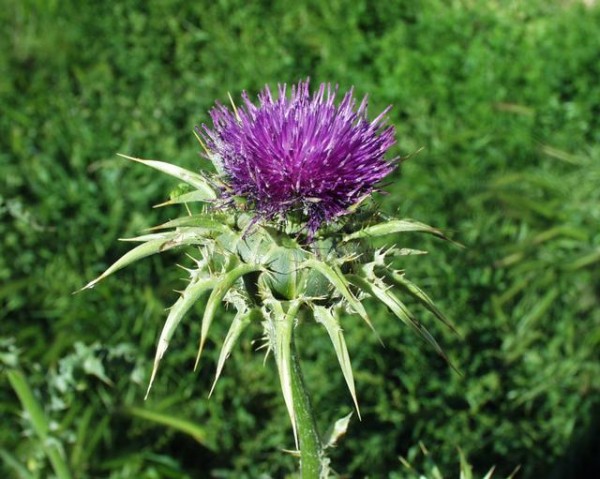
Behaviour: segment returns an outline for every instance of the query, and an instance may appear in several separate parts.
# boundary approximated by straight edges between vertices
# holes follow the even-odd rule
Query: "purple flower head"
[[[384,160],[384,155],[395,142],[393,126],[385,126],[385,117],[389,107],[370,123],[367,118],[367,97],[363,99],[357,109],[352,89],[347,92],[339,105],[334,104],[337,91],[328,84],[321,84],[317,92],[310,94],[308,80],[291,87],[291,96],[286,96],[286,84],[279,86],[278,98],[274,98],[268,86],[258,95],[259,105],[255,105],[244,91],[242,107],[231,110],[219,103],[210,112],[214,128],[204,125],[196,130],[204,139],[210,152],[209,157],[224,176],[234,195],[246,198],[259,217],[273,218],[278,215],[300,214],[307,227],[310,237],[323,224],[349,212],[349,208],[372,193],[377,183],[394,169],[396,162]]]

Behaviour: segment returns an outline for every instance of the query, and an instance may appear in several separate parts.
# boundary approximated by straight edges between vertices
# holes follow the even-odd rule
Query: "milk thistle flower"
[[[213,125],[195,128],[206,157],[215,165],[216,174],[193,172],[166,162],[121,156],[159,170],[184,182],[187,188],[176,191],[164,205],[185,204],[187,214],[151,229],[149,233],[129,240],[140,243],[84,288],[92,288],[102,279],[141,258],[175,248],[187,248],[194,261],[187,270],[189,282],[171,308],[159,338],[148,391],[154,381],[158,366],[176,329],[187,312],[198,302],[204,305],[196,364],[196,368],[220,304],[227,303],[236,310],[216,364],[215,384],[220,376],[226,361],[243,331],[252,324],[262,324],[267,350],[274,357],[285,402],[300,455],[302,478],[327,477],[329,463],[324,450],[336,441],[335,435],[322,439],[317,432],[301,371],[294,331],[310,318],[322,326],[330,339],[357,413],[359,409],[350,357],[341,325],[346,314],[357,314],[375,331],[363,302],[370,298],[382,304],[392,315],[420,334],[440,355],[445,356],[435,339],[405,305],[400,293],[413,297],[442,322],[450,324],[426,293],[392,265],[406,256],[425,252],[396,246],[404,232],[421,232],[447,239],[439,230],[414,220],[389,218],[367,204],[378,183],[394,169],[398,159],[385,160],[386,153],[394,143],[394,128],[386,125],[387,109],[372,121],[367,120],[367,98],[357,106],[351,89],[336,105],[337,90],[323,84],[311,95],[308,81],[300,82],[288,93],[285,85],[280,86],[276,100],[266,86],[256,106],[244,92],[241,108],[218,105],[211,111]],[[373,238],[392,237],[395,244],[378,249],[372,247]]]
[[[312,96],[309,89],[309,81],[293,85],[290,98],[286,97],[286,85],[280,85],[278,98],[274,99],[268,85],[258,97],[260,105],[256,106],[244,92],[242,107],[231,110],[219,103],[211,112],[214,128],[204,125],[196,130],[208,147],[208,156],[225,174],[232,193],[249,201],[256,214],[270,220],[277,215],[285,217],[295,213],[304,219],[309,235],[313,235],[319,226],[349,212],[349,208],[370,195],[378,182],[393,170],[395,162],[385,160],[384,155],[395,142],[393,126],[385,127],[385,116],[389,108],[370,123],[367,119],[367,100],[365,96],[357,110],[352,90],[346,93],[339,105],[335,105],[336,89],[323,83]]]

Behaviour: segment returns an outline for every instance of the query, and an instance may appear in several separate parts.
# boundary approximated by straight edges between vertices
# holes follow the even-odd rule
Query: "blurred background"
[[[357,318],[344,321],[363,419],[352,418],[348,433],[331,453],[333,468],[344,477],[413,477],[398,459],[406,456],[417,469],[431,471],[433,459],[446,478],[458,476],[459,446],[479,477],[495,464],[497,477],[505,477],[519,465],[519,478],[595,478],[600,469],[600,9],[593,1],[353,0],[260,1],[224,0],[187,2],[172,0],[105,2],[42,0],[0,0],[0,476],[12,478],[247,478],[291,476],[297,461],[281,450],[294,447],[273,361],[255,350],[262,332],[258,323],[235,350],[211,399],[207,397],[215,370],[215,360],[231,316],[224,310],[199,371],[191,372],[200,331],[198,313],[184,320],[164,359],[149,400],[143,401],[157,336],[184,274],[174,264],[186,262],[183,252],[149,258],[117,274],[90,291],[72,295],[130,247],[117,241],[180,214],[181,210],[153,209],[177,184],[164,175],[114,156],[116,152],[169,161],[190,169],[208,168],[191,130],[207,120],[210,106],[246,90],[253,96],[265,85],[311,78],[313,85],[328,81],[371,98],[371,116],[393,103],[390,119],[397,129],[396,155],[416,153],[393,176],[379,200],[384,210],[443,228],[464,250],[434,239],[405,235],[394,238],[398,245],[431,251],[426,257],[408,258],[401,267],[430,294],[459,328],[460,337],[438,326],[433,317],[414,304],[414,312],[429,326],[463,375],[455,373],[424,343],[383,309],[370,311],[385,348]],[[309,325],[302,329],[302,356],[321,431],[353,408],[327,336]],[[427,459],[419,452],[420,440],[431,453]]]

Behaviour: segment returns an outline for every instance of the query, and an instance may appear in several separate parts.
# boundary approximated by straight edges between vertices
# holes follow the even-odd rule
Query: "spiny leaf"
[[[357,312],[373,331],[377,334],[362,303],[353,295],[349,288],[349,284],[342,272],[335,266],[330,266],[326,263],[315,258],[311,258],[303,262],[299,267],[309,268],[313,268],[325,277],[339,292],[343,296],[353,309]]]
[[[163,229],[189,227],[195,227],[220,233],[230,231],[230,230],[226,225],[224,217],[219,219],[219,220],[208,217],[202,214],[197,215],[183,216],[169,221],[160,225],[155,226],[148,229],[152,231]]]
[[[423,250],[412,249],[408,248],[401,248],[399,249],[394,249],[392,256],[398,256],[419,255],[424,255],[428,254],[428,252]]]
[[[90,282],[78,291],[86,289],[93,288],[97,283],[111,274],[119,270],[140,259],[175,247],[193,243],[198,241],[198,234],[176,232],[170,235],[163,235],[158,239],[153,239],[142,244],[134,248],[125,254],[98,277]]]
[[[199,174],[166,162],[154,160],[147,160],[133,157],[118,153],[118,156],[137,162],[141,163],[147,166],[154,168],[167,174],[173,176],[205,193],[207,199],[217,199],[217,194],[216,193],[205,178]]]
[[[360,230],[345,236],[342,240],[345,242],[357,239],[369,238],[404,232],[422,232],[434,235],[442,239],[450,241],[440,230],[420,222],[409,219],[403,219],[401,220],[393,220],[366,227]]]
[[[267,314],[266,328],[270,343],[269,347],[273,351],[279,374],[280,383],[286,406],[292,424],[294,437],[297,448],[298,446],[298,440],[296,420],[294,406],[292,384],[292,373],[291,344],[294,320],[301,302],[298,300],[290,302],[287,312],[284,312],[281,302],[274,299],[268,299],[267,304],[271,314]]]
[[[202,278],[195,276],[171,308],[160,335],[155,356],[153,368],[145,398],[147,398],[154,381],[159,364],[164,354],[167,349],[175,330],[184,316],[189,310],[199,299],[204,293],[214,288],[217,283],[216,278]]]
[[[125,242],[146,242],[150,241],[157,240],[169,241],[177,237],[181,233],[177,231],[168,231],[166,232],[154,233],[142,235],[134,237],[125,238],[121,238],[118,240]]]
[[[206,202],[210,201],[214,199],[214,191],[212,195],[207,195],[206,191],[198,189],[190,192],[179,195],[164,202],[153,206],[156,208],[178,204],[186,203],[199,202]]]
[[[451,322],[437,307],[431,298],[419,287],[414,283],[406,278],[403,273],[391,272],[385,268],[384,270],[385,275],[396,284],[402,287],[410,294],[414,297],[439,319],[444,324],[455,333],[458,334],[457,330]]]
[[[465,455],[462,450],[463,449],[458,448],[460,461],[460,479],[473,479],[473,474],[472,467],[467,460]],[[492,472],[494,471],[489,471]]]
[[[352,368],[343,332],[338,319],[329,309],[322,306],[315,305],[313,310],[315,320],[324,326],[327,331],[334,348],[345,379],[353,400],[358,415],[360,420],[360,412],[356,395],[355,386]]]
[[[262,266],[259,265],[243,263],[228,272],[220,277],[207,302],[202,321],[201,332],[201,337],[198,351],[194,367],[194,371],[197,368],[209,330],[218,306],[222,302],[224,297],[227,292],[239,278],[249,273],[261,270]]]
[[[349,280],[358,287],[383,303],[404,323],[419,333],[425,340],[431,344],[439,355],[454,369],[458,372],[452,364],[438,343],[429,332],[425,326],[415,319],[410,311],[406,307],[388,287],[381,287],[357,275],[349,275]]]
[[[225,339],[218,359],[216,374],[213,384],[209,393],[209,397],[211,396],[213,391],[222,372],[224,365],[240,335],[243,331],[251,322],[252,310],[246,307],[239,309],[232,322]]]

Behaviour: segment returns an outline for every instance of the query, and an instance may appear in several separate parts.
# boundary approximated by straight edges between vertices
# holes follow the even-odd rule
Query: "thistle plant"
[[[180,179],[187,187],[179,190],[164,205],[185,205],[187,214],[150,229],[149,233],[129,240],[140,243],[84,288],[90,288],[109,275],[143,257],[184,246],[192,258],[187,285],[170,309],[158,341],[148,392],[178,324],[193,305],[201,302],[204,306],[195,367],[197,367],[220,303],[227,303],[236,311],[224,340],[216,367],[215,385],[223,370],[224,365],[245,328],[254,322],[262,323],[267,352],[273,355],[300,460],[302,478],[327,477],[329,468],[325,448],[331,441],[323,441],[317,431],[300,366],[296,330],[306,321],[317,321],[329,337],[351,397],[360,416],[352,368],[342,326],[344,315],[357,314],[371,330],[376,331],[362,301],[370,297],[385,305],[394,316],[421,335],[443,356],[440,346],[403,303],[400,292],[414,297],[444,323],[450,324],[424,291],[391,265],[396,258],[424,252],[390,245],[374,249],[372,239],[387,236],[397,242],[399,232],[422,232],[445,238],[440,231],[418,221],[390,218],[377,211],[371,198],[381,181],[396,168],[400,158],[384,158],[395,142],[393,126],[387,126],[387,109],[369,122],[366,96],[358,105],[351,89],[337,103],[338,90],[324,83],[312,94],[307,79],[289,88],[280,85],[276,98],[266,86],[255,104],[244,92],[240,107],[217,104],[210,113],[213,124],[194,129],[204,156],[216,167],[213,173],[190,171],[169,163],[120,155]]]

